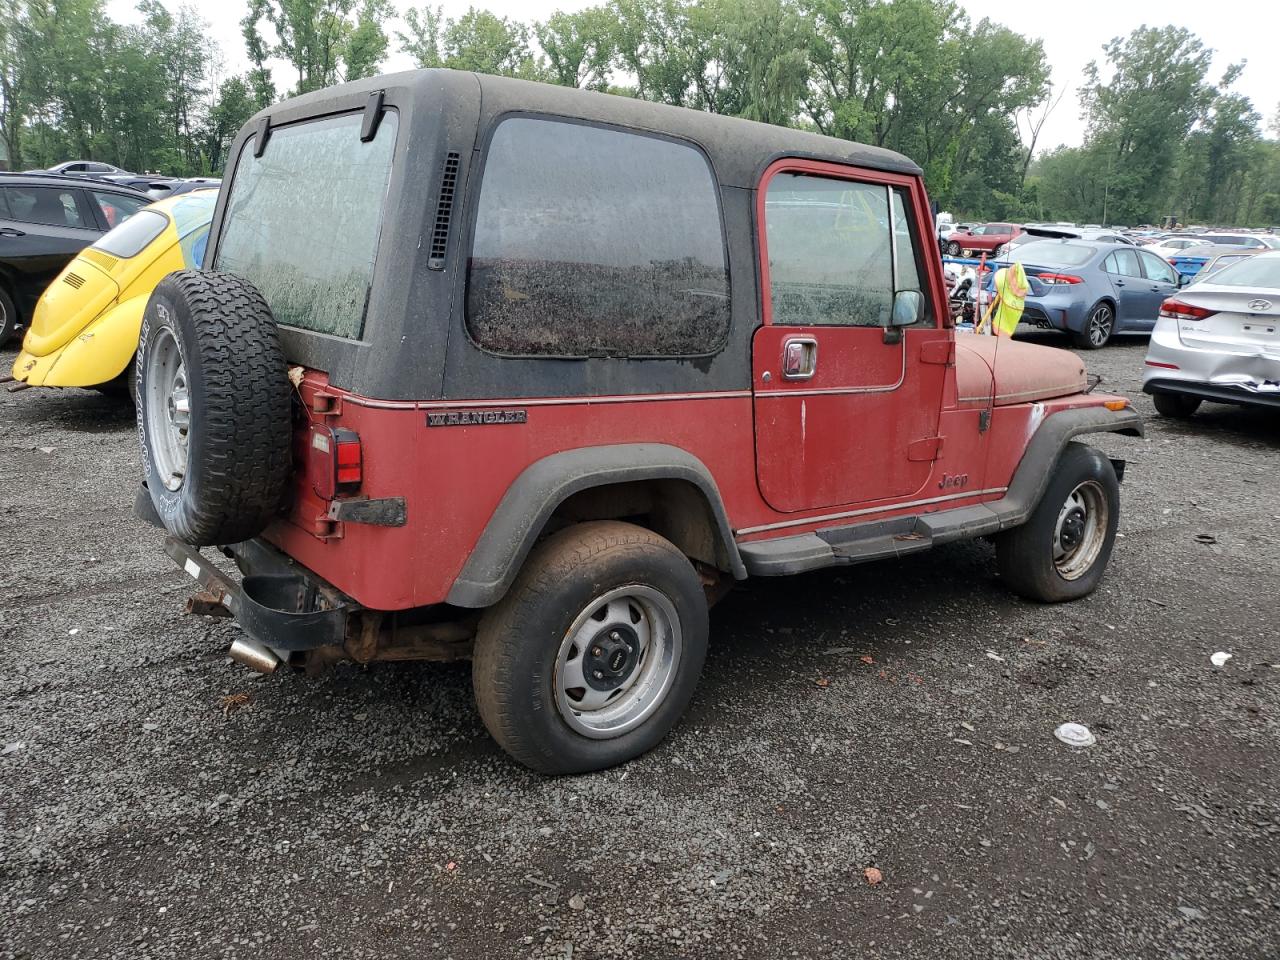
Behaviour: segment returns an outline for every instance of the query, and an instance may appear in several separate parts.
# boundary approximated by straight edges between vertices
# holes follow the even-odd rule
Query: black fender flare
[[[1038,504],[1048,484],[1053,468],[1067,443],[1077,436],[1108,432],[1144,437],[1143,419],[1131,406],[1115,412],[1100,405],[1074,408],[1048,415],[1040,424],[1027,446],[1002,501],[991,505],[1001,516],[1001,529],[1007,529],[1024,523]]]
[[[543,457],[524,469],[508,488],[445,599],[450,604],[466,608],[483,608],[499,601],[506,592],[555,509],[571,495],[594,487],[641,480],[682,480],[693,484],[702,494],[714,520],[734,578],[744,579],[747,575],[717,486],[708,468],[698,458],[678,447],[654,443],[634,443],[579,448]]]

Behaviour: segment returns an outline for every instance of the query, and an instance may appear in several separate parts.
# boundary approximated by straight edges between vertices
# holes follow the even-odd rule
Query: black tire
[[[705,657],[708,631],[708,605],[693,564],[671,543],[649,530],[623,522],[599,521],[575,525],[554,535],[534,549],[506,596],[482,616],[476,640],[473,667],[473,689],[482,721],[499,745],[517,761],[546,774],[571,774],[608,768],[638,756],[660,743],[686,709],[698,681]],[[639,726],[608,739],[594,739],[570,727],[557,703],[557,659],[571,627],[590,611],[596,601],[618,587],[638,587],[653,589],[668,600],[677,617],[682,643],[665,694]]]
[[[1153,393],[1152,400],[1155,408],[1162,416],[1177,419],[1184,419],[1192,417],[1200,406],[1202,402],[1201,398],[1181,394],[1167,393]]]
[[[1084,329],[1078,332],[1072,331],[1071,335],[1074,344],[1077,348],[1086,350],[1099,349],[1107,345],[1114,334],[1115,322],[1115,310],[1108,302],[1103,301],[1094,305],[1086,316]]]
[[[1027,523],[995,537],[999,574],[1013,591],[1028,599],[1049,603],[1079,599],[1094,591],[1102,577],[1113,547],[1119,518],[1119,486],[1112,463],[1096,449],[1073,441],[1066,446],[1053,470],[1052,478]],[[1101,541],[1091,561],[1084,552],[1075,557],[1082,566],[1077,570],[1055,561],[1055,538],[1060,516],[1074,490],[1088,484],[1090,497],[1096,494],[1106,502],[1106,517],[1097,519],[1096,529]]]
[[[290,471],[291,390],[274,320],[263,297],[249,282],[229,274],[185,270],[169,274],[155,288],[144,313],[136,359],[137,412],[144,471],[150,496],[168,532],[197,547],[235,543],[255,537],[273,520],[283,503]],[[183,472],[162,470],[157,461],[157,442],[165,442],[167,395],[160,397],[161,379],[166,368],[161,346],[183,369],[189,408]]]
[[[13,336],[16,330],[18,322],[18,317],[15,305],[6,291],[0,287],[0,347],[5,346]]]
[[[952,241],[947,243],[946,248],[948,253],[953,257],[959,257],[963,251],[957,242]]]
[[[136,357],[131,359],[123,372],[107,383],[94,385],[90,388],[110,397],[123,399],[127,398],[130,403],[136,404],[137,400],[136,381]]]

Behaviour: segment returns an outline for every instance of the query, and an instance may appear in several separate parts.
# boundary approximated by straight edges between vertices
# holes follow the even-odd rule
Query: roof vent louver
[[[460,159],[460,154],[451,151],[446,157],[432,236],[428,268],[432,270],[444,270],[452,211],[455,197]]]

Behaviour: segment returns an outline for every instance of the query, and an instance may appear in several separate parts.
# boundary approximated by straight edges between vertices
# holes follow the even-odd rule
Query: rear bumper
[[[1160,393],[1179,394],[1217,402],[1280,408],[1280,389],[1269,385],[1280,384],[1280,356],[1255,350],[1203,347],[1184,344],[1173,321],[1162,317],[1153,332],[1146,358],[1143,391],[1149,394]]]
[[[356,608],[355,602],[308,572],[266,541],[259,538],[219,548],[236,563],[242,577],[237,581],[214,564],[201,550],[167,535],[163,546],[167,555],[208,593],[206,600],[225,607],[250,639],[286,660],[291,653],[344,644],[350,616]],[[140,518],[159,526],[147,489],[142,486],[134,509]]]

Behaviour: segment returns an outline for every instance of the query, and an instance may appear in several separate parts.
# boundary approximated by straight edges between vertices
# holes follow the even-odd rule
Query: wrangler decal
[[[510,423],[527,423],[527,411],[523,409],[511,409],[509,410],[471,410],[427,412],[427,427],[445,426],[505,424]]]

